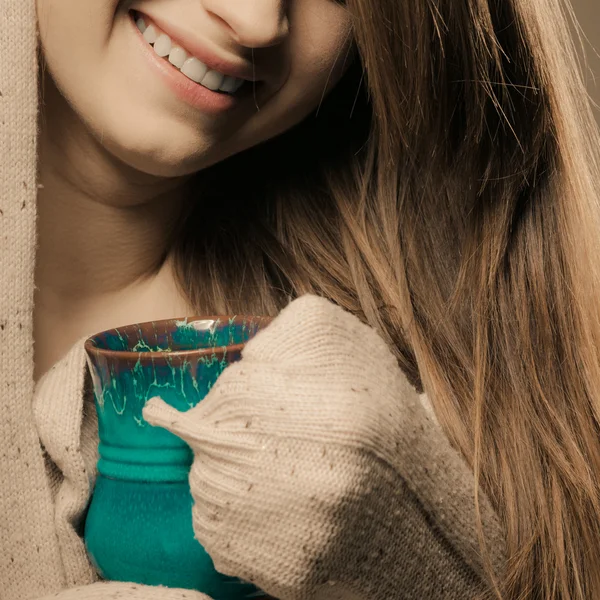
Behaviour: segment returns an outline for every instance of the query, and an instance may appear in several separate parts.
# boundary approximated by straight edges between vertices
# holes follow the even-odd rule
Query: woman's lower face
[[[40,37],[47,75],[58,93],[49,94],[44,108],[46,119],[54,124],[52,130],[63,132],[55,144],[68,144],[73,122],[88,134],[90,144],[100,145],[125,168],[164,178],[188,175],[290,129],[312,111],[343,74],[348,65],[351,41],[350,20],[345,8],[332,0],[131,0],[37,0]]]

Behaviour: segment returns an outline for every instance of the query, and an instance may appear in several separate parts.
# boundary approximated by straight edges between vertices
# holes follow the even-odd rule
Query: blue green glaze
[[[255,586],[218,574],[208,554],[194,538],[191,517],[192,500],[187,479],[194,455],[187,444],[167,430],[149,425],[142,417],[142,409],[149,399],[157,396],[181,411],[187,411],[204,398],[222,371],[232,362],[239,360],[243,344],[269,321],[264,318],[226,317],[190,318],[132,325],[101,333],[88,340],[86,348],[93,383],[99,428],[99,448],[98,477],[86,521],[85,538],[88,552],[102,576],[107,579],[200,590],[216,600],[238,600],[256,594]]]

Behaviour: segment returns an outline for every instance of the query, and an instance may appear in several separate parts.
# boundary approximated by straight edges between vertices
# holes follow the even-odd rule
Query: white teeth
[[[234,91],[235,89],[235,83],[236,81],[234,77],[228,76],[226,77],[225,77],[219,89],[222,91],[230,93]]]
[[[161,57],[165,58],[191,80],[213,91],[217,90],[228,93],[234,93],[243,85],[244,80],[230,76],[226,76],[214,70],[209,70],[207,66],[194,56],[190,57],[184,49],[173,44],[169,36],[161,31],[153,24],[147,25],[143,17],[137,17],[136,25],[147,42],[152,45],[156,54]]]
[[[244,84],[244,80],[229,76],[224,78],[224,79],[219,89],[221,91],[229,93],[234,93]]]
[[[163,57],[167,56],[170,54],[172,46],[170,37],[164,33],[159,36],[154,44],[154,50],[158,56]]]
[[[225,76],[218,72],[210,69],[201,82],[202,85],[214,91],[218,90],[223,82]]]
[[[158,34],[156,28],[151,23],[145,30],[143,34],[144,39],[150,44],[154,44],[158,36]]]
[[[181,47],[175,46],[171,50],[169,57],[169,62],[175,66],[180,69],[183,65],[188,57],[187,53]]]
[[[180,70],[185,75],[197,83],[201,83],[208,69],[206,65],[194,57],[191,57],[186,60]]]
[[[146,29],[146,25],[143,19],[141,18],[139,18],[136,20],[136,24],[138,28],[141,32],[142,34],[144,33]]]

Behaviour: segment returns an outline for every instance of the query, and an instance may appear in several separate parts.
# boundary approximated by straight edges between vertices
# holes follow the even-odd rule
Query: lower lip
[[[184,75],[166,59],[159,57],[145,39],[136,24],[132,13],[130,11],[129,19],[136,34],[141,43],[143,52],[148,59],[148,63],[154,73],[161,77],[167,86],[173,91],[176,96],[189,105],[197,109],[210,114],[217,114],[229,111],[239,104],[242,95],[233,95],[214,92],[205,87],[192,81]]]

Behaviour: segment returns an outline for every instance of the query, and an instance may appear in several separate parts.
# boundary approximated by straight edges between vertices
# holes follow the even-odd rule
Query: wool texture
[[[473,497],[473,474],[452,447],[398,366],[394,356],[374,330],[326,299],[307,294],[289,304],[270,325],[246,344],[241,361],[226,368],[202,403],[182,414],[159,399],[152,399],[143,411],[145,419],[182,437],[196,452],[189,483],[194,497],[193,520],[197,538],[209,552],[219,571],[252,581],[269,594],[283,600],[342,597],[384,600],[391,598],[465,599],[488,587],[479,559]],[[503,559],[502,535],[491,506],[484,495],[481,506],[494,566],[499,573]]]
[[[205,545],[221,572],[251,580],[273,597],[288,600],[467,599],[489,586],[480,561],[473,496],[474,476],[440,429],[425,396],[419,397],[404,378],[388,348],[372,329],[324,299],[306,295],[287,306],[272,324],[248,343],[241,361],[225,370],[205,401],[183,415],[156,399],[146,408],[146,418],[186,439],[196,454],[189,481],[195,501],[192,517],[197,538]],[[36,0],[2,0],[0,15],[0,341],[0,600],[56,599],[61,600],[211,600],[198,592],[102,581],[87,557],[82,537],[86,511],[95,483],[98,438],[96,414],[81,340],[35,386],[33,375],[33,314],[36,223],[38,105]],[[481,496],[482,517],[495,571],[503,566],[503,533],[489,501]]]

